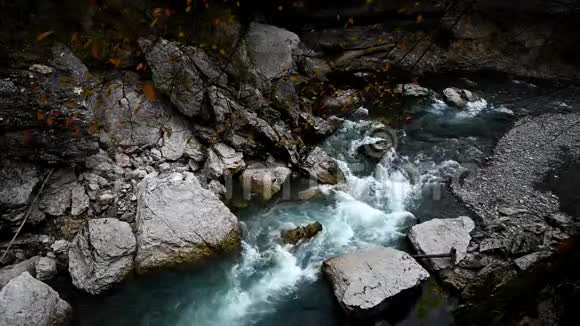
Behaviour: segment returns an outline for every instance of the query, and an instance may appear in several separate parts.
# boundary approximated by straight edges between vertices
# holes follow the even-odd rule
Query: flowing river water
[[[371,127],[372,121],[346,121],[342,128],[324,142],[323,147],[329,154],[339,160],[346,177],[346,184],[336,187],[322,186],[323,197],[307,201],[276,201],[265,207],[254,206],[242,210],[239,214],[243,232],[242,255],[213,262],[202,270],[186,272],[170,272],[134,279],[101,296],[88,297],[75,294],[72,299],[78,315],[77,325],[208,326],[278,325],[283,326],[345,325],[345,321],[328,285],[319,271],[323,260],[361,248],[380,245],[405,248],[405,233],[410,225],[435,217],[456,217],[464,212],[444,188],[444,180],[456,178],[461,168],[458,160],[466,168],[480,164],[484,153],[490,149],[495,139],[512,124],[512,119],[505,107],[495,105],[483,98],[460,110],[449,107],[437,96],[411,104],[412,122],[397,133],[398,148],[388,152],[378,163],[358,154],[355,148],[365,141],[365,135]],[[444,300],[425,298],[425,293],[419,303],[401,314],[397,325],[447,325],[452,321]],[[319,221],[324,230],[312,239],[296,247],[282,244],[279,231]]]

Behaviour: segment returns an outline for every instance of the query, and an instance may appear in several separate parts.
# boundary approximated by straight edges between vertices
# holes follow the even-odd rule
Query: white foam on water
[[[509,115],[513,115],[515,113],[513,111],[502,106],[496,106],[488,103],[486,99],[480,98],[479,100],[466,103],[465,107],[460,109],[451,107],[445,102],[441,99],[434,96],[430,105],[428,109],[432,114],[441,115],[447,113],[452,112],[456,119],[469,119],[477,117],[480,114],[486,112],[493,112],[505,114]]]
[[[485,99],[481,98],[479,100],[471,102],[467,102],[464,108],[460,110],[456,113],[456,117],[461,118],[471,118],[475,117],[488,107],[488,103]]]
[[[333,199],[334,204],[310,203],[287,205],[278,205],[244,222],[244,238],[242,255],[239,262],[231,268],[225,281],[228,285],[225,290],[215,294],[213,298],[191,307],[191,315],[183,320],[195,320],[198,326],[223,325],[251,325],[267,314],[274,313],[278,303],[290,297],[301,284],[314,281],[319,277],[321,264],[326,258],[351,252],[357,249],[377,245],[387,245],[402,236],[398,227],[414,216],[406,210],[408,204],[418,192],[419,185],[413,185],[407,174],[397,165],[401,158],[392,149],[379,164],[371,175],[360,177],[354,175],[345,162],[338,162],[346,177],[346,184],[335,186],[323,186],[321,190]],[[319,221],[324,229],[312,239],[296,247],[281,244],[279,236],[281,230]],[[354,124],[346,127],[345,132],[358,126]]]
[[[359,140],[354,140],[351,144],[349,153],[351,157],[354,157],[357,153],[358,148],[362,146],[375,144],[382,141],[386,141],[385,140],[384,138],[377,137],[365,136],[363,139]]]

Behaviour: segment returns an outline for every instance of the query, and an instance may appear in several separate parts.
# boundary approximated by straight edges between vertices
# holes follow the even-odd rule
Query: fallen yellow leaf
[[[113,57],[109,59],[109,62],[115,66],[115,67],[119,67],[121,63],[121,59],[117,57]]]
[[[158,99],[157,93],[153,85],[149,82],[148,82],[144,84],[143,89],[143,93],[146,98],[153,101]]]
[[[164,14],[164,10],[161,8],[154,8],[152,12],[153,17],[157,18],[162,16]]]
[[[55,32],[52,30],[46,32],[38,34],[36,38],[37,41],[41,41],[45,39],[49,36],[53,34]]]

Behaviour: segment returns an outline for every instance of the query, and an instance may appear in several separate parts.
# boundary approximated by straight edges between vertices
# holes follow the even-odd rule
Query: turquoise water
[[[262,325],[299,326],[343,325],[347,323],[333,297],[329,285],[321,278],[320,267],[324,259],[351,252],[357,249],[378,245],[404,247],[405,232],[409,226],[425,218],[425,211],[433,212],[437,209],[452,211],[449,199],[432,199],[426,190],[443,183],[442,174],[454,165],[445,159],[434,160],[432,150],[434,144],[452,137],[492,137],[483,133],[482,121],[499,129],[509,126],[509,119],[497,119],[497,109],[484,100],[461,112],[451,109],[438,99],[431,99],[414,108],[415,120],[404,132],[398,132],[400,144],[398,151],[390,150],[378,163],[356,154],[355,145],[359,144],[370,127],[370,121],[348,122],[322,145],[329,154],[341,161],[341,166],[347,177],[347,183],[336,187],[322,186],[323,198],[306,202],[288,201],[275,202],[266,207],[252,207],[239,212],[243,233],[242,251],[239,256],[226,258],[212,263],[203,270],[186,272],[169,272],[132,280],[102,296],[92,297],[73,295],[72,300],[78,315],[77,325],[156,325],[167,326]],[[448,325],[451,318],[443,302],[426,307],[402,312],[396,323],[400,325]],[[324,230],[311,240],[296,247],[281,244],[279,231],[314,222],[321,222]]]

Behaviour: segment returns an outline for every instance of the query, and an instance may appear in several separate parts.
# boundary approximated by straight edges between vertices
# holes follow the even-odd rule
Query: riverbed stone
[[[465,106],[466,102],[464,98],[462,97],[461,90],[456,88],[447,88],[443,90],[443,95],[444,97],[446,102],[450,104],[460,108],[464,106]]]
[[[137,271],[140,273],[184,264],[195,265],[200,263],[207,258],[236,250],[240,245],[240,232],[237,219],[213,192],[203,188],[195,176],[190,173],[174,173],[164,178],[154,175],[147,176],[140,184],[138,189],[136,225],[137,231],[137,255],[135,260]]]
[[[17,277],[11,280],[0,292],[0,325],[53,326],[63,326],[68,325],[72,318],[72,308],[67,302],[61,299],[56,291],[44,283],[32,277],[28,272],[24,272]]]
[[[242,173],[241,178],[244,194],[250,195],[251,194],[255,194],[264,200],[268,200],[272,198],[272,196],[279,192],[291,173],[290,168],[280,165],[257,163],[252,164]]]
[[[92,219],[86,223],[70,245],[69,252],[69,271],[74,285],[78,288],[92,294],[98,294],[108,289],[113,285],[123,280],[131,271],[133,267],[133,258],[136,248],[136,241],[130,226],[128,223],[113,218]]]
[[[289,243],[295,245],[302,241],[310,239],[317,235],[323,228],[319,222],[315,222],[310,224],[287,230],[283,230],[281,233],[281,237],[284,242]]]
[[[444,269],[458,263],[465,258],[468,246],[471,240],[470,232],[475,228],[475,223],[468,217],[462,216],[454,219],[435,219],[413,226],[410,231],[408,237],[414,249],[421,255],[446,254],[450,253],[453,247],[456,251],[456,260],[452,262],[451,258],[429,258],[428,260],[431,267],[435,271]]]
[[[355,317],[368,317],[374,315],[387,308],[391,299],[396,298],[399,294],[417,287],[423,281],[429,278],[429,273],[409,255],[396,249],[380,247],[362,250],[346,255],[329,259],[323,263],[323,271],[332,284],[335,296],[346,313]]]

